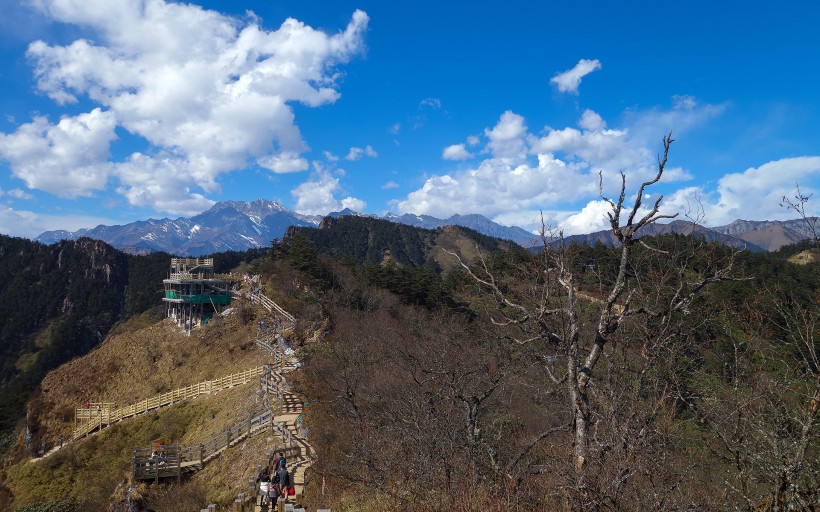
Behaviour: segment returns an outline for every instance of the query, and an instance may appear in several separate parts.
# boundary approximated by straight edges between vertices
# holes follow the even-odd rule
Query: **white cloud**
[[[581,118],[578,124],[580,128],[591,131],[602,130],[606,128],[606,124],[600,115],[590,109],[586,109],[583,113]]]
[[[166,155],[151,157],[136,152],[125,162],[116,165],[121,184],[116,191],[124,196],[132,206],[151,207],[164,212],[177,215],[194,215],[208,209],[216,203],[191,189],[192,173],[186,160]]]
[[[480,142],[480,140],[478,136],[472,135],[474,136],[468,136],[466,140],[468,145],[472,147],[473,146],[477,146]]]
[[[491,218],[504,213],[525,211],[573,199],[578,196],[587,195],[597,190],[597,181],[593,175],[587,174],[575,164],[570,164],[544,155],[536,164],[525,164],[515,165],[504,159],[491,158],[483,161],[477,168],[429,178],[420,189],[412,192],[403,200],[395,202],[395,209],[401,213],[414,213],[445,217],[458,213],[480,213]]]
[[[351,161],[359,160],[364,156],[374,158],[378,156],[378,153],[368,144],[365,148],[351,147],[348,153],[345,157],[346,160]]]
[[[293,152],[282,152],[278,154],[265,156],[258,159],[259,165],[272,171],[277,174],[281,174],[304,171],[309,167],[308,162],[297,153]]]
[[[366,206],[366,202],[350,196],[338,200],[336,194],[343,191],[339,180],[326,171],[318,171],[309,179],[290,191],[296,201],[294,209],[298,212],[311,215],[324,215],[333,211],[339,211],[346,208],[356,211],[362,211]]]
[[[700,204],[704,211],[706,224],[711,226],[724,225],[737,219],[754,220],[764,220],[794,218],[796,214],[779,206],[783,196],[793,196],[796,182],[800,184],[801,191],[808,194],[814,193],[820,189],[820,156],[803,156],[772,161],[755,168],[750,168],[743,172],[726,174],[719,179],[715,190],[708,190],[702,187],[690,187],[679,190],[663,201],[666,208],[674,211],[683,212]]]
[[[472,158],[474,155],[472,154],[466,149],[464,144],[455,144],[446,147],[442,153],[442,158],[446,160],[464,160]]]
[[[16,210],[0,204],[0,233],[10,236],[33,238],[46,231],[61,230],[75,231],[83,227],[96,226],[101,224],[110,225],[121,223],[121,221],[114,219],[74,214],[65,212],[58,215],[37,213],[25,210]]]
[[[559,229],[563,230],[565,235],[584,234],[608,229],[610,225],[607,217],[607,213],[611,212],[611,207],[605,200],[593,200],[588,203],[577,213],[571,215],[559,223]]]
[[[294,172],[308,167],[298,155],[307,149],[299,130],[290,103],[297,102],[313,107],[333,102],[339,97],[336,67],[362,51],[368,16],[362,11],[356,11],[344,31],[331,35],[314,29],[295,19],[286,19],[277,30],[263,30],[252,16],[246,22],[192,5],[154,0],[145,3],[126,0],[38,0],[34,5],[55,21],[78,25],[95,33],[94,42],[82,38],[66,46],[53,46],[38,40],[29,45],[28,56],[34,63],[37,88],[59,103],[71,103],[84,96],[106,108],[118,125],[149,142],[157,152],[186,160],[186,179],[205,190],[213,190],[219,174],[243,168],[254,162],[275,172]],[[34,164],[45,150],[41,148],[16,165],[27,184],[54,193],[48,184],[53,174],[67,174],[71,164],[40,172]],[[63,196],[84,195],[105,185],[106,170],[94,167],[78,185],[60,188]],[[96,147],[95,165],[106,160]]]
[[[629,111],[625,113],[624,121],[630,128],[630,135],[638,143],[644,145],[655,145],[660,141],[660,135],[672,131],[673,138],[677,138],[694,128],[701,127],[707,122],[721,115],[727,109],[727,104],[713,104],[700,105],[693,97],[685,96],[672,96],[673,106],[670,110],[657,108],[641,111]]]
[[[517,160],[521,159],[524,155],[525,149],[525,137],[527,130],[523,117],[510,111],[506,111],[501,116],[497,124],[491,129],[485,129],[485,135],[489,138],[488,148],[496,158],[501,158]]]
[[[386,190],[399,188],[399,184],[394,181],[390,181],[386,183],[381,187],[381,188]]]
[[[583,77],[602,67],[600,61],[596,59],[591,60],[581,59],[572,69],[556,74],[549,82],[557,85],[559,92],[567,92],[577,95],[580,84]]]
[[[45,230],[38,228],[37,214],[29,211],[16,211],[10,208],[0,204],[0,233],[10,236],[29,237],[33,237]]]
[[[675,108],[680,109],[686,109],[691,110],[697,106],[697,100],[693,96],[687,95],[675,95],[672,97]]]
[[[352,197],[346,197],[340,200],[342,209],[348,208],[353,211],[359,212],[363,211],[366,207],[366,203],[362,200]]]
[[[24,181],[29,188],[42,190],[61,197],[68,198],[91,195],[93,191],[104,189],[113,168],[108,162],[110,142],[116,138],[115,129],[116,121],[113,113],[97,108],[88,113],[72,117],[64,117],[56,124],[52,124],[44,117],[35,117],[33,121],[22,125],[12,134],[0,134],[0,158],[9,162],[13,175]]]
[[[400,132],[401,128],[401,123],[399,122],[395,122],[387,131],[393,135],[397,135]]]
[[[427,177],[422,186],[392,204],[393,210],[402,213],[428,214],[443,218],[456,213],[477,213],[534,231],[540,228],[540,211],[544,210],[547,223],[555,227],[561,226],[569,232],[591,226],[600,226],[600,208],[589,201],[599,201],[599,171],[603,174],[604,194],[615,195],[620,191],[620,171],[627,173],[627,185],[633,193],[642,181],[654,176],[657,171],[656,155],[660,149],[660,131],[649,141],[639,129],[640,138],[634,135],[637,127],[648,121],[654,122],[665,113],[659,110],[651,110],[644,113],[636,112],[627,117],[629,124],[619,128],[607,128],[604,119],[592,110],[584,113],[579,124],[582,128],[567,127],[558,129],[548,128],[539,135],[529,132],[523,117],[510,111],[505,112],[494,127],[486,129],[487,146],[471,152],[486,155],[484,159],[467,169],[455,170],[446,174]],[[673,108],[672,117],[678,116],[693,127],[720,113],[718,109],[705,105],[694,107],[685,113]],[[664,175],[664,184],[690,179],[688,171],[670,164]]]
[[[17,188],[8,191],[8,195],[9,195],[18,199],[22,199],[27,200],[33,199],[32,195],[27,193],[21,189]],[[0,191],[0,195],[2,195],[2,191]]]
[[[439,98],[435,98],[429,97],[431,98],[426,98],[420,101],[419,107],[428,107],[432,109],[437,110],[441,108],[441,101]]]

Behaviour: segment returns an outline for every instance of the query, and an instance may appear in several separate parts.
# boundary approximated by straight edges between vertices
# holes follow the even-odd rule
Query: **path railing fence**
[[[108,425],[129,417],[135,416],[157,408],[168,406],[181,401],[192,399],[204,394],[208,394],[246,383],[262,375],[264,366],[254,368],[209,381],[202,382],[157,395],[120,408],[113,408],[113,404],[103,404],[108,407],[85,407],[77,409],[75,415],[75,426],[72,438],[76,439]]]
[[[184,472],[200,470],[206,463],[215,458],[226,449],[242,441],[271,429],[273,433],[283,439],[282,446],[301,454],[301,448],[294,443],[292,435],[284,422],[274,422],[272,414],[269,409],[254,415],[250,415],[244,420],[234,424],[205,442],[183,447],[176,445],[168,446],[165,457],[158,457],[148,448],[137,448],[132,451],[132,476],[134,480],[156,480],[167,477],[179,477]]]
[[[166,457],[157,457],[149,448],[135,448],[132,455],[132,475],[135,480],[148,480],[169,477],[180,477],[182,472],[199,470],[208,462],[232,445],[261,433],[269,431],[281,439],[280,450],[295,450],[301,454],[303,449],[296,441],[292,432],[285,421],[276,421],[273,409],[265,406],[264,410],[254,415],[249,413],[247,418],[230,426],[205,442],[183,447],[176,445],[169,447]],[[260,385],[270,393],[275,393],[284,400],[283,388],[286,384],[282,376],[273,370],[270,365],[264,365],[260,370]]]
[[[243,295],[252,303],[257,303],[264,307],[267,311],[271,313],[275,312],[290,322],[295,322],[295,317],[286,311],[269,298],[260,292],[254,291],[249,291]]]

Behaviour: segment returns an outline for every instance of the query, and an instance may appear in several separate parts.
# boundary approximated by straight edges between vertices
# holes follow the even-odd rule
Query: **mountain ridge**
[[[200,256],[222,251],[243,251],[254,248],[268,247],[271,241],[282,238],[289,227],[318,227],[323,216],[298,214],[277,202],[264,199],[252,201],[220,201],[206,211],[191,217],[140,220],[128,224],[111,226],[101,225],[72,232],[64,230],[47,231],[36,237],[35,241],[48,244],[85,237],[101,240],[128,253],[137,254],[160,251],[181,255]],[[708,240],[754,251],[772,251],[810,237],[810,231],[803,218],[784,221],[750,221],[739,219],[725,226],[706,227],[682,221],[676,221],[666,224],[653,224],[644,228],[642,236],[650,236],[674,232],[687,234],[693,232],[701,234]],[[484,235],[511,241],[525,248],[541,245],[540,237],[517,226],[502,226],[479,214],[456,214],[444,219],[426,215],[406,214],[398,215],[389,213],[381,217],[345,209],[329,213],[326,217],[337,218],[347,216],[369,217],[426,229],[435,229],[449,225],[466,227]],[[565,237],[565,241],[594,244],[598,241],[613,246],[616,242],[609,230]],[[808,220],[817,223],[817,217]]]

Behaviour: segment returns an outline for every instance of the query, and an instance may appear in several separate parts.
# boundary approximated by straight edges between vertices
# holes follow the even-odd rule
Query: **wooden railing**
[[[228,427],[225,431],[202,443],[183,447],[177,445],[169,446],[166,450],[166,456],[162,458],[153,456],[151,449],[135,448],[132,455],[132,475],[134,480],[156,480],[167,477],[178,477],[183,472],[200,470],[208,462],[216,457],[227,448],[246,439],[270,430],[284,442],[279,449],[288,449],[299,457],[302,452],[301,446],[295,443],[292,433],[284,422],[274,422],[271,410],[268,409],[254,416],[249,414],[247,419]]]
[[[290,322],[295,322],[295,317],[286,311],[269,298],[260,292],[246,292],[245,295],[252,303],[257,302],[265,308],[269,312],[276,312]]]
[[[255,342],[256,346],[270,353],[275,361],[276,366],[283,370],[287,362],[287,358],[283,352],[278,346],[270,344],[268,341],[261,339],[257,338]]]
[[[183,266],[198,267],[196,266],[213,267],[214,265],[214,258],[171,258],[171,265],[177,267]]]
[[[94,419],[101,417],[105,418],[109,417],[114,407],[114,403],[100,402],[89,402],[82,408],[78,408],[75,413],[75,421],[84,421]]]
[[[114,409],[110,408],[102,409],[95,415],[92,409],[78,408],[76,412],[76,418],[83,421],[74,429],[73,436],[76,439],[112,423],[155,409],[173,404],[182,401],[192,399],[204,394],[208,394],[246,383],[262,375],[264,366],[254,368],[209,381],[203,382],[174,390],[142,400],[130,405]]]

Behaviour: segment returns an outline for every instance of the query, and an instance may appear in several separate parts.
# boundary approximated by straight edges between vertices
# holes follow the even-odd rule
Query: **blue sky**
[[[300,213],[323,214],[346,207],[369,213],[482,214],[500,223],[537,229],[542,211],[548,224],[572,234],[603,229],[606,207],[598,193],[598,171],[602,172],[606,194],[614,194],[622,170],[632,190],[653,173],[663,134],[671,130],[675,138],[665,179],[648,194],[663,194],[666,213],[700,210],[705,225],[722,225],[738,218],[757,220],[795,217],[779,206],[781,196],[820,189],[820,7],[814,2],[619,2],[555,2],[211,1],[182,4],[156,0],[0,0],[0,229],[0,233],[31,237],[46,231],[196,214],[223,200],[272,199]],[[819,196],[808,205],[816,215]]]

